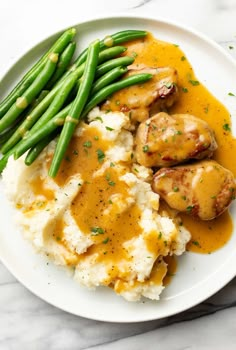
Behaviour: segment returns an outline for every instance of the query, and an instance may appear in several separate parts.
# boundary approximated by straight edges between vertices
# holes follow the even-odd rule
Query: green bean
[[[50,121],[46,123],[32,133],[27,138],[22,140],[15,146],[14,147],[14,158],[17,159],[26,152],[26,151],[35,146],[46,137],[51,134],[55,130],[64,125],[65,119],[69,112],[72,105],[72,103],[71,103],[63,109],[53,117]],[[1,161],[0,159],[0,163],[1,165]]]
[[[147,32],[146,31],[138,30],[124,30],[111,35],[106,36],[103,40],[100,41],[100,50],[102,50],[108,47],[110,47],[118,45],[122,43],[142,38],[146,36]],[[74,64],[79,65],[85,61],[87,56],[87,49],[85,49],[79,56],[76,60]]]
[[[0,104],[0,118],[4,116],[5,114],[11,107],[18,97],[20,97],[36,78],[43,68],[47,60],[49,53],[52,52],[60,54],[65,48],[75,35],[76,33],[76,28],[71,28],[66,30],[53,45],[39,60],[23,77],[15,87]]]
[[[85,68],[82,81],[79,88],[78,93],[75,100],[72,105],[68,115],[65,120],[65,124],[64,125],[57,144],[56,148],[49,171],[49,176],[54,177],[56,176],[65,153],[73,134],[83,109],[86,103],[90,93],[94,79],[98,61],[99,49],[99,39],[89,45],[87,58],[85,64]]]
[[[47,136],[43,139],[37,144],[32,148],[29,151],[25,159],[25,164],[28,166],[30,166],[37,158],[44,149],[52,140],[57,134],[57,132],[51,135],[51,134]]]
[[[50,90],[54,85],[61,77],[64,73],[68,67],[69,65],[76,48],[76,43],[71,41],[62,53],[59,58],[56,69],[52,77],[49,81],[46,86],[46,88]]]
[[[51,119],[61,108],[66,100],[68,96],[75,84],[78,78],[78,70],[76,70],[69,76],[68,76],[60,90],[58,91],[49,107],[41,117],[41,122],[43,121],[45,123]],[[2,148],[2,153],[4,154],[10,150],[21,138],[26,138],[29,133],[28,131],[32,125],[34,120],[30,114],[26,119],[19,127],[8,141]],[[31,132],[33,132],[33,128]]]
[[[100,64],[119,55],[123,53],[128,49],[123,46],[115,46],[106,49],[100,52],[99,55],[98,64]],[[71,72],[72,71],[80,67],[84,67],[84,62],[85,60],[82,62],[79,61],[74,63],[71,67],[62,77],[62,78],[59,82],[59,83],[65,79]]]
[[[0,159],[0,174],[3,171],[7,164],[9,157],[14,154],[14,152],[16,148],[14,148],[12,149]]]
[[[29,131],[29,133],[34,132],[39,128],[41,128],[44,123],[47,122],[46,118],[42,115],[48,107],[60,89],[65,83],[65,82],[68,78],[68,76],[63,80],[59,81],[42,102],[39,106],[37,106],[35,110],[31,113],[31,125],[33,125],[32,130]],[[127,49],[121,46],[116,46],[118,47],[113,47],[105,50],[99,53],[98,62],[101,63],[122,53]],[[80,65],[82,66],[77,67],[74,71],[72,70],[71,69],[70,74],[74,73],[79,75],[77,75],[78,79],[83,75],[85,64]]]
[[[100,103],[102,102],[108,97],[117,91],[130,86],[133,85],[143,83],[151,79],[153,75],[145,73],[141,73],[143,74],[137,74],[130,76],[112,84],[108,85],[98,92],[93,96],[85,107],[82,113],[81,118],[82,119],[88,114],[90,110]]]
[[[26,120],[30,119],[30,114],[33,110],[46,96],[49,92],[48,90],[42,90],[37,99],[34,101],[25,109],[20,117],[20,120],[17,120],[15,124],[6,132],[0,136],[0,141],[3,145],[1,151],[3,154],[5,153],[19,141],[23,135],[24,126],[26,122]],[[7,151],[8,145],[10,142],[12,145]]]
[[[3,145],[10,139],[15,132],[19,126],[20,122],[18,120],[18,123],[17,123],[13,126],[7,130],[7,131],[0,135],[0,144]]]
[[[17,159],[28,150],[33,147],[44,138],[51,134],[55,130],[63,125],[67,116],[69,113],[73,103],[71,103],[67,106],[56,115],[47,123],[43,125],[39,128],[26,139],[19,143],[14,152],[15,159]],[[105,87],[93,96],[90,100],[86,105],[80,117],[81,120],[86,117],[90,110],[103,101],[112,94],[126,87],[137,84],[143,83],[147,81],[152,78],[152,75],[144,73],[130,76],[122,80],[109,85]]]
[[[47,61],[43,69],[34,81],[24,93],[21,97],[18,97],[16,101],[0,121],[0,133],[8,128],[17,118],[22,112],[32,101],[40,92],[43,88],[52,75],[55,69],[58,58],[58,54],[50,53]]]
[[[133,63],[134,62],[134,58],[133,57],[125,56],[123,57],[121,57],[110,60],[98,66],[97,70],[96,71],[96,78],[97,78],[103,75],[112,69],[116,67],[123,66],[127,66]]]
[[[128,69],[125,67],[116,67],[109,71],[105,74],[100,77],[100,78],[96,80],[91,91],[91,96],[92,96],[96,93],[103,88],[116,80],[124,74],[127,73]]]

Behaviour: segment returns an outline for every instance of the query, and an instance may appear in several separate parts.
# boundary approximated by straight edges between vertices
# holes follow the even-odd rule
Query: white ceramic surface
[[[94,292],[88,291],[82,288],[67,275],[64,270],[57,268],[51,263],[47,264],[45,258],[35,254],[29,243],[24,241],[12,223],[13,214],[6,202],[5,198],[1,195],[0,204],[3,211],[3,224],[0,229],[0,256],[3,262],[19,281],[34,293],[50,303],[72,313],[93,319],[118,322],[136,322],[169,316],[195,305],[208,297],[224,286],[236,273],[236,255],[234,249],[236,245],[236,235],[234,234],[228,244],[222,249],[211,255],[202,255],[187,253],[179,259],[178,272],[163,294],[160,302],[147,301],[138,303],[129,303],[124,301],[110,290],[101,288]],[[186,54],[193,66],[198,79],[204,83],[212,93],[224,103],[231,113],[234,121],[236,114],[234,98],[228,96],[228,91],[234,91],[236,78],[236,65],[232,58],[225,53],[219,46],[202,36],[191,31],[171,23],[151,19],[131,17],[114,17],[95,20],[78,25],[80,48],[84,47],[92,39],[127,28],[139,28],[151,31],[157,38],[179,44],[182,49]],[[10,88],[17,78],[49,44],[52,40],[52,36],[38,45],[20,59],[3,78],[0,87],[4,86],[4,91]],[[232,213],[236,219],[234,206],[232,206]]]

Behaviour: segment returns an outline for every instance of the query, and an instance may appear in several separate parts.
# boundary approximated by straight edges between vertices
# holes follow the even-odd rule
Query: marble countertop
[[[53,307],[33,295],[14,278],[0,262],[0,350],[35,350],[54,349],[58,350],[91,349],[131,350],[152,349],[170,350],[191,349],[219,349],[236,349],[236,279],[211,298],[186,312],[166,319],[136,324],[119,324],[98,322],[74,316]],[[236,59],[236,0],[121,0],[117,1],[105,0],[88,0],[81,2],[74,0],[42,0],[38,2],[30,0],[8,0],[0,2],[0,27],[1,39],[0,76],[14,61],[20,54],[39,41],[50,34],[64,27],[70,26],[95,14],[112,13],[152,14],[190,26],[206,34],[220,44]]]

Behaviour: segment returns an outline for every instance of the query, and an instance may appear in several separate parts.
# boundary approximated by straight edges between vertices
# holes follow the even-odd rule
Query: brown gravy
[[[150,34],[146,38],[141,41],[132,42],[128,44],[127,55],[135,55],[135,63],[138,67],[141,63],[151,67],[155,67],[170,66],[176,68],[178,72],[178,82],[180,94],[178,100],[169,110],[170,114],[179,113],[187,113],[198,117],[206,121],[214,130],[218,146],[213,158],[223,166],[232,171],[236,177],[236,162],[232,162],[236,153],[236,140],[230,131],[225,130],[225,125],[231,126],[230,112],[217,100],[195,76],[193,69],[185,54],[177,45],[157,40]],[[210,253],[222,247],[230,239],[233,229],[232,219],[227,211],[225,214],[218,218],[209,222],[197,221],[188,216],[182,216],[183,222],[192,234],[192,239],[188,246],[188,250],[200,253]],[[122,90],[111,97],[111,108],[118,109],[116,102],[118,99],[122,105],[122,96],[124,96],[126,91]]]

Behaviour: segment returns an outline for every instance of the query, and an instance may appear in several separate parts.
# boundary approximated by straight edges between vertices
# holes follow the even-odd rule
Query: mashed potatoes
[[[185,251],[186,245],[190,238],[188,231],[175,220],[159,212],[159,196],[152,191],[150,184],[152,171],[135,163],[133,152],[133,137],[130,131],[129,118],[122,113],[104,113],[97,108],[89,114],[89,124],[80,124],[70,145],[58,175],[54,180],[47,175],[55,147],[53,140],[31,167],[25,167],[23,156],[15,162],[11,157],[2,175],[8,197],[17,209],[17,219],[25,237],[32,242],[37,250],[50,256],[57,264],[74,267],[74,278],[85,287],[109,286],[126,299],[132,301],[139,300],[142,296],[157,300],[164,287],[163,280],[167,272],[167,265],[163,258],[174,254],[180,255]]]

